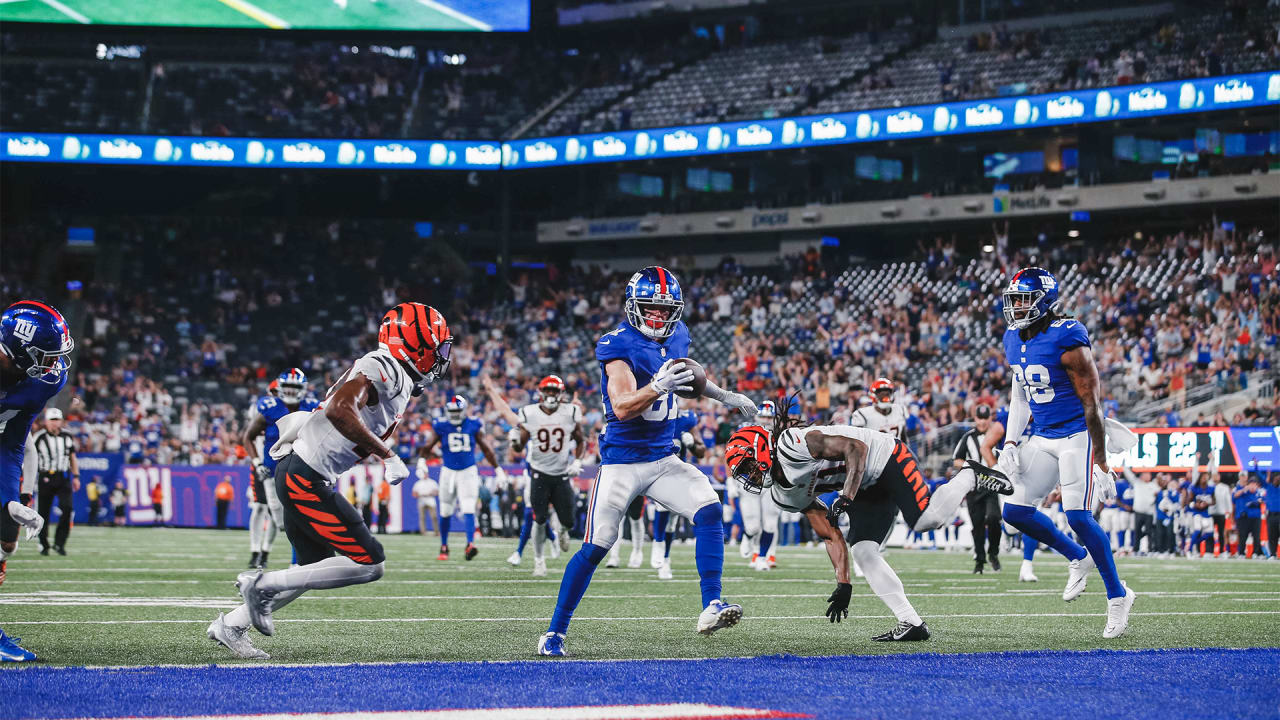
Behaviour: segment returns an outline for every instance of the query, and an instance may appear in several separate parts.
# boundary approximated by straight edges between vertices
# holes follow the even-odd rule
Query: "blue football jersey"
[[[667,360],[689,356],[690,339],[687,328],[682,321],[664,342],[649,338],[624,321],[614,330],[602,336],[595,347],[601,371],[601,390],[606,422],[599,439],[602,464],[625,464],[656,461],[677,451],[672,442],[678,411],[677,397],[671,393],[661,396],[639,416],[625,421],[618,420],[611,407],[605,366],[612,361],[621,360],[629,366],[635,377],[637,387],[644,387]]]
[[[278,461],[270,457],[269,450],[279,440],[279,431],[277,423],[280,419],[294,411],[289,410],[284,401],[274,396],[269,395],[260,397],[256,405],[256,410],[267,422],[263,435],[263,452],[262,463],[273,475]],[[318,407],[318,403],[313,395],[308,395],[300,401],[297,411],[313,411]]]
[[[1092,347],[1087,332],[1081,323],[1070,318],[1053,321],[1044,331],[1024,342],[1016,329],[1008,329],[1004,336],[1004,351],[1015,381],[1022,389],[1029,404],[1031,413],[1030,434],[1050,438],[1066,437],[1086,430],[1083,406],[1061,362],[1062,354],[1076,347]]]
[[[689,460],[689,451],[683,447],[682,438],[683,433],[687,432],[693,434],[699,420],[697,414],[692,411],[684,411],[679,414],[674,422],[673,431],[674,447],[679,447],[678,453],[682,460]]]
[[[10,386],[0,387],[0,509],[19,498],[21,469],[28,435],[33,422],[46,405],[65,385],[68,377],[64,374],[57,383],[47,383],[38,378],[25,377]]]
[[[1133,490],[1131,484],[1123,478],[1117,478],[1115,482],[1116,486],[1116,497],[1114,501],[1117,507],[1126,512],[1131,512],[1133,503]]]
[[[458,425],[446,419],[439,419],[433,422],[432,429],[440,439],[444,467],[454,470],[460,470],[475,466],[476,437],[483,429],[482,421],[475,418],[466,418]]]
[[[1191,500],[1188,506],[1188,510],[1193,514],[1204,517],[1207,517],[1215,502],[1214,486],[1201,487],[1197,485],[1193,485],[1190,489]],[[1202,509],[1196,507],[1196,502],[1203,502],[1207,503],[1206,507]]]

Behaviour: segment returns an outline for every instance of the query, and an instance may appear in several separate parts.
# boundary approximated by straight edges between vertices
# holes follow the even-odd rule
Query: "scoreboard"
[[[1138,436],[1138,443],[1126,453],[1110,454],[1109,461],[1113,466],[1123,466],[1139,472],[1185,472],[1195,467],[1205,472],[1215,459],[1220,471],[1227,472],[1280,470],[1280,427],[1256,427],[1210,427],[1132,428]]]

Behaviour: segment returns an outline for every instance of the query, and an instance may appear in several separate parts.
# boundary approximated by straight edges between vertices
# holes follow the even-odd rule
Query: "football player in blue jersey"
[[[427,458],[438,443],[441,447],[443,463],[439,479],[439,488],[441,548],[438,560],[447,560],[449,556],[448,537],[453,516],[459,508],[463,512],[466,534],[465,560],[472,560],[479,552],[474,543],[476,522],[475,516],[479,495],[480,479],[475,457],[477,447],[494,468],[498,487],[505,487],[507,483],[506,475],[492,447],[483,434],[484,424],[479,418],[466,418],[467,400],[460,395],[454,395],[445,405],[445,416],[432,422],[433,435],[421,452]]]
[[[265,568],[276,536],[284,522],[284,509],[276,494],[273,481],[277,462],[270,455],[269,451],[279,438],[278,421],[288,414],[299,411],[308,412],[315,410],[318,404],[314,397],[307,394],[307,376],[298,368],[291,368],[278,376],[269,389],[269,394],[258,399],[255,405],[253,417],[242,436],[242,443],[253,465],[253,477],[250,490],[250,539],[251,549],[250,568]],[[262,456],[258,456],[255,440],[261,434],[263,438]]]
[[[673,578],[670,562],[670,550],[673,542],[679,516],[656,502],[653,520],[653,546],[651,554],[651,567],[658,569],[658,577],[665,580]],[[706,455],[707,449],[702,440],[695,433],[699,420],[697,414],[691,411],[680,412],[674,424],[672,443],[680,460],[684,462],[690,462],[690,458],[700,460]]]
[[[1213,549],[1214,527],[1210,512],[1215,503],[1214,485],[1209,482],[1209,474],[1200,472],[1197,466],[1192,473],[1195,477],[1193,482],[1184,492],[1185,496],[1186,520],[1191,537],[1188,554],[1199,554],[1202,558],[1205,553],[1205,548],[1203,544],[1207,543],[1208,552],[1212,553]]]
[[[20,503],[20,476],[29,432],[35,418],[66,383],[74,343],[65,320],[52,306],[34,300],[24,300],[13,304],[0,314],[0,584],[4,582],[8,557],[16,552],[19,527],[26,528],[26,540],[34,537],[43,526],[43,520],[35,510]],[[0,662],[33,662],[37,656],[19,646],[19,639],[7,637],[0,629]]]
[[[695,561],[701,582],[701,611],[695,629],[705,635],[737,624],[743,608],[720,599],[724,548],[721,504],[707,477],[694,466],[678,460],[673,442],[675,423],[679,413],[675,392],[692,393],[695,371],[684,362],[690,347],[689,331],[681,320],[684,304],[678,279],[663,267],[649,266],[634,274],[625,288],[625,321],[599,339],[595,350],[602,374],[602,397],[606,423],[599,440],[602,463],[590,494],[583,546],[567,564],[550,626],[537,645],[539,655],[565,655],[565,637],[572,615],[586,590],[595,569],[618,538],[619,522],[634,498],[645,495],[692,521],[695,538]],[[702,395],[753,417],[758,407],[744,395],[723,390],[708,380]]]
[[[1114,478],[1107,461],[1107,431],[1101,410],[1100,382],[1087,331],[1079,321],[1061,315],[1057,279],[1044,268],[1025,268],[1014,275],[1003,293],[1003,313],[1009,328],[1004,335],[1004,354],[1013,374],[1006,439],[998,468],[1014,481],[1015,490],[1002,509],[1005,521],[1065,556],[1070,562],[1069,579],[1062,598],[1070,603],[1084,591],[1089,572],[1096,566],[1106,585],[1108,609],[1103,638],[1116,638],[1124,633],[1136,594],[1119,579],[1108,539],[1092,515],[1096,505],[1115,491]],[[1035,507],[1057,486],[1061,486],[1062,502],[1070,527],[1084,545],[1072,541]],[[1030,438],[1022,438],[1030,422]]]

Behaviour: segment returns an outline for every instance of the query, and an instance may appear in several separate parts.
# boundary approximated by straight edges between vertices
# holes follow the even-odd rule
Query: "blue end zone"
[[[992,653],[988,654],[813,657],[776,656],[738,659],[575,662],[554,660],[502,663],[439,663],[297,667],[279,666],[107,669],[33,667],[0,671],[0,718],[123,717],[283,713],[302,711],[352,711],[702,702],[810,714],[818,718],[926,718],[1048,720],[1119,717],[1158,720],[1217,718],[1280,719],[1280,649],[1208,650],[1184,650]]]

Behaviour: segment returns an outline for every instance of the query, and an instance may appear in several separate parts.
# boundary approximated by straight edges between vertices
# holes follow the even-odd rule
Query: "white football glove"
[[[683,448],[692,448],[695,442],[695,440],[692,434],[686,431],[681,434],[680,442]]]
[[[510,429],[507,434],[508,443],[514,446],[518,446],[520,444],[521,440],[520,428],[517,426]]]
[[[1097,490],[1098,498],[1103,504],[1117,496],[1114,471],[1105,471],[1099,466],[1095,464],[1092,467],[1092,482]]]
[[[677,391],[687,392],[692,390],[693,372],[684,362],[678,362],[673,359],[669,359],[661,367],[651,380],[651,385],[660,396]]]
[[[737,392],[725,391],[724,396],[721,400],[722,404],[731,409],[735,409],[747,416],[754,418],[758,413],[758,409],[754,402],[750,400],[747,396]]]
[[[998,457],[995,469],[1001,472],[1012,480],[1020,475],[1020,458],[1019,447],[1014,443],[1006,443],[1003,447]]]
[[[506,487],[509,483],[508,477],[504,469],[500,466],[495,468],[495,477],[498,488]]]
[[[37,511],[16,501],[10,501],[7,505],[7,509],[12,519],[25,528],[25,539],[30,540],[36,536],[44,526],[44,520]]]
[[[384,478],[392,485],[397,485],[410,475],[409,470],[401,458],[394,453],[392,456],[383,460]]]
[[[570,478],[575,478],[582,474],[583,470],[583,463],[581,459],[575,458],[570,465],[567,472]]]

